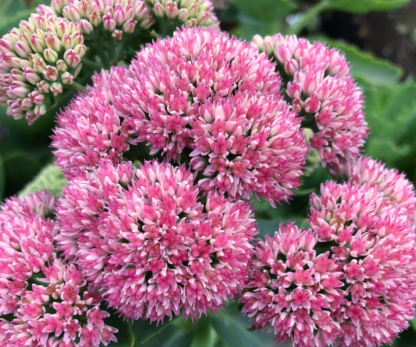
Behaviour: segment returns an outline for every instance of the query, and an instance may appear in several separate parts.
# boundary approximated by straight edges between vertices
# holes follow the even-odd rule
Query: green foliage
[[[33,9],[26,9],[26,8],[22,0],[0,0],[0,36],[2,36],[8,32],[12,28],[17,26],[21,20],[26,20],[30,15],[33,11]]]
[[[268,0],[258,0],[254,1],[242,0],[233,0],[234,5],[239,11],[238,18],[240,22],[240,28],[241,32],[239,33],[240,37],[250,41],[255,34],[264,35],[271,35],[277,32],[281,25],[281,20],[288,14],[295,10],[297,7],[294,3],[288,0],[276,0],[272,1]]]
[[[396,167],[407,172],[409,178],[415,180],[416,173],[412,159],[416,153],[416,139],[413,135],[416,129],[416,100],[414,97],[416,94],[416,85],[411,83],[380,87],[368,86],[364,87],[366,100],[366,119],[371,130],[371,133],[367,142],[366,151],[368,155],[382,160],[390,167]]]
[[[45,167],[42,170],[35,178],[35,179],[25,186],[23,190],[18,195],[24,196],[39,190],[49,190],[50,193],[55,196],[60,196],[62,189],[66,184],[67,182],[64,178],[63,174],[58,167],[52,164],[50,164]]]
[[[334,9],[347,12],[356,13],[366,13],[372,11],[386,11],[401,7],[410,1],[408,0],[328,0],[328,9]]]
[[[355,79],[356,79],[360,82],[376,85],[393,85],[398,83],[403,75],[403,71],[402,68],[391,63],[386,60],[379,59],[368,53],[361,51],[353,45],[346,43],[330,40],[325,38],[320,40],[325,42],[330,46],[338,49],[345,53],[347,60],[351,66],[351,73]]]

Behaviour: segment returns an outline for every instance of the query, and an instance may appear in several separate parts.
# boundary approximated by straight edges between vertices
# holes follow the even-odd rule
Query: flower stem
[[[323,11],[330,7],[330,1],[328,0],[322,0],[315,5],[310,8],[304,15],[302,19],[293,27],[289,30],[289,34],[293,34],[298,35],[313,19]]]
[[[78,91],[78,90],[83,92],[84,91],[87,89],[82,85],[79,83],[74,81],[71,85],[71,86],[73,89]]]
[[[98,70],[97,71],[102,69],[102,65],[97,62],[83,58],[82,60],[82,64],[89,68],[96,70]]]

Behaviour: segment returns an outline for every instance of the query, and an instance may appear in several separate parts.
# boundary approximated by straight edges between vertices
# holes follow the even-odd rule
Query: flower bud
[[[137,24],[137,21],[135,20],[130,19],[124,23],[123,27],[123,31],[126,33],[133,33],[135,28]]]
[[[32,104],[41,105],[43,104],[45,97],[45,96],[38,91],[34,91],[30,93],[29,92],[28,99]]]
[[[112,18],[110,14],[106,14],[108,15],[103,16],[103,23],[104,29],[111,32],[115,29],[116,25],[116,23],[113,18]]]
[[[117,41],[121,41],[122,40],[123,32],[124,31],[118,30],[114,30],[112,34],[112,38]]]
[[[126,18],[126,14],[123,8],[120,4],[117,4],[115,7],[114,15],[113,17],[118,27],[119,26],[120,26],[125,22]]]
[[[23,58],[27,58],[31,51],[30,47],[25,43],[21,41],[18,41],[14,47],[16,52],[19,56]]]
[[[78,10],[75,6],[71,5],[64,7],[63,12],[64,17],[74,22],[77,22],[81,20],[80,14]]]
[[[86,52],[86,46],[81,44],[74,47],[74,49],[75,53],[80,57],[82,58],[85,54]]]
[[[176,2],[168,2],[166,5],[166,13],[169,18],[176,18],[178,15],[178,11],[179,13],[178,7]]]
[[[88,21],[84,19],[80,21],[80,28],[81,32],[85,35],[88,35],[92,33],[93,31],[93,25]]]
[[[47,80],[52,81],[56,81],[58,77],[58,71],[55,67],[51,66],[47,66],[45,70],[44,69],[43,74]]]
[[[183,8],[179,10],[178,15],[178,19],[182,22],[186,22],[189,17],[189,14],[187,9]]]
[[[32,68],[25,68],[23,69],[24,73],[23,72],[24,76],[29,83],[33,85],[35,85],[41,81],[41,78],[36,71]]]
[[[163,17],[165,13],[165,9],[163,5],[160,3],[156,3],[153,9],[155,13],[155,15],[159,17]]]
[[[42,81],[38,83],[37,86],[38,91],[44,94],[45,94],[49,93],[50,87],[50,86],[46,81]]]
[[[66,63],[67,63],[69,67],[74,68],[81,62],[81,59],[74,50],[67,50],[64,55],[64,59]]]
[[[54,82],[54,84],[53,82],[50,88],[51,93],[52,92],[54,96],[57,96],[62,93],[63,88],[61,83]]]
[[[44,57],[46,60],[48,62],[53,64],[54,63],[58,60],[58,53],[50,49],[45,49],[43,53]]]
[[[99,13],[94,11],[89,17],[89,19],[92,25],[96,27],[97,27],[102,23],[102,19]]]
[[[74,77],[68,72],[64,72],[66,73],[63,73],[61,77],[62,81],[63,84],[66,85],[71,85],[73,82]]]
[[[68,67],[63,60],[59,60],[56,62],[56,66],[59,72],[66,72],[68,68]]]

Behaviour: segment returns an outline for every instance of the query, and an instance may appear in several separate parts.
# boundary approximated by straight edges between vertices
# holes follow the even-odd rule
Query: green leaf
[[[67,181],[63,178],[65,177],[58,167],[52,164],[49,164],[27,185],[24,188],[18,195],[24,196],[39,190],[48,190],[52,195],[57,196],[61,194],[62,188],[66,185]]]
[[[246,330],[250,328],[250,323],[247,317],[243,316],[241,312],[238,309],[238,302],[234,302],[226,306],[226,310],[220,312],[211,318],[213,327],[221,339],[230,347],[270,347],[279,346],[274,343],[274,333],[266,333],[262,334],[261,331],[255,331],[253,332]]]
[[[32,9],[26,9],[25,5],[24,5],[23,1],[19,0],[0,0],[0,35],[2,36],[14,27],[18,27],[17,26],[21,20],[29,19],[30,14],[35,11]]]
[[[410,325],[415,332],[416,330],[416,320],[413,320],[409,321]]]
[[[366,106],[365,109],[366,115],[366,119],[371,130],[371,133],[367,142],[366,152],[373,157],[385,161],[390,168],[400,163],[402,167],[404,158],[409,155],[416,150],[416,139],[413,134],[411,129],[415,129],[414,120],[416,116],[416,101],[414,97],[416,94],[416,85],[412,84],[402,84],[397,86],[387,87],[365,87]]]
[[[397,83],[403,75],[403,71],[401,67],[392,64],[386,60],[379,59],[368,53],[361,51],[353,45],[341,42],[329,40],[325,38],[322,41],[326,42],[330,46],[338,49],[345,53],[347,61],[351,64],[351,72],[352,76],[360,81],[375,85],[392,85]]]
[[[258,0],[254,1],[250,0],[233,0],[233,3],[238,10],[238,17],[240,24],[240,32],[238,33],[240,37],[247,40],[251,40],[254,35],[257,34],[264,36],[274,34],[279,31],[280,25],[280,20],[282,19],[288,14],[297,8],[295,4],[287,0]]]
[[[21,150],[14,150],[9,152],[3,156],[3,160],[5,179],[6,184],[5,187],[5,192],[8,196],[8,192],[12,192],[20,190],[22,186],[28,182],[38,173],[41,168],[41,164],[38,159],[29,153]]]
[[[112,342],[108,347],[133,347],[135,342],[134,336],[132,330],[131,323],[128,321],[122,319],[116,311],[112,309],[106,308],[106,310],[110,313],[110,317],[104,320],[106,324],[115,328],[119,330],[115,335],[117,339],[117,342]]]
[[[156,322],[151,323],[147,320],[141,319],[134,321],[132,327],[133,333],[137,342],[144,343],[159,334],[168,327],[176,321],[174,320],[181,319],[181,318],[176,317],[171,320],[166,322],[157,324]]]
[[[265,22],[274,22],[279,19],[283,18],[298,7],[292,2],[287,0],[272,0],[274,1],[266,0],[233,0],[233,2],[240,12],[249,17]]]
[[[401,7],[408,3],[411,0],[329,0],[329,8],[352,13],[364,13],[372,11],[386,11]]]

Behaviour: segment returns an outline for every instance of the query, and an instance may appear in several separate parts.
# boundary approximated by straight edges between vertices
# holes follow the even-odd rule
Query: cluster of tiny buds
[[[118,41],[123,38],[123,33],[129,34],[134,32],[137,26],[143,29],[147,29],[153,25],[154,21],[152,17],[150,8],[148,8],[143,0],[52,0],[50,7],[40,5],[37,10],[40,13],[52,13],[65,18],[71,21],[79,23],[81,32],[85,35],[89,35],[93,33],[94,29],[102,26],[104,30],[111,33],[113,38]]]
[[[174,1],[170,0],[146,0],[146,2],[153,7],[153,11],[156,17],[164,18],[166,17],[170,19],[185,23],[187,27],[205,26],[218,27],[218,20],[213,12],[214,6],[211,1],[203,0],[178,0]]]
[[[86,49],[83,36],[79,29],[79,25],[50,14],[41,15],[37,14],[32,14],[28,21],[21,21],[19,28],[14,28],[0,40],[0,104],[8,107],[8,114],[17,119],[26,117],[30,125],[42,115],[46,113],[46,95],[51,94],[57,96],[62,93],[64,85],[71,85],[74,79],[81,69],[81,58],[85,55]]]

